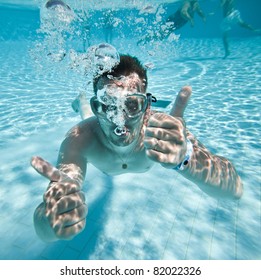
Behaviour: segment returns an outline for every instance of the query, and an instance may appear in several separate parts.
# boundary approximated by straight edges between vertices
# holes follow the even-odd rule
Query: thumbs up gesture
[[[184,159],[186,152],[187,148],[186,135],[186,130],[185,123],[183,119],[184,112],[187,106],[189,99],[191,95],[192,91],[191,87],[185,85],[180,91],[176,99],[173,107],[168,115],[164,113],[156,113],[151,116],[148,123],[145,133],[144,141],[144,145],[146,149],[146,154],[150,159],[159,163],[163,166],[167,168],[173,168],[177,166]]]
[[[71,178],[65,173],[59,170],[46,161],[39,157],[33,157],[31,161],[31,165],[38,173],[51,181],[43,197],[43,202],[38,207],[35,212],[35,225],[36,231],[41,238],[46,241],[53,241],[59,239],[71,239],[84,229],[87,212],[87,207],[85,203],[85,198],[84,194],[81,190],[81,187],[79,182]]]

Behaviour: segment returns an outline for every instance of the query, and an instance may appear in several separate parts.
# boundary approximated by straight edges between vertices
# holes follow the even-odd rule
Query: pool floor
[[[242,177],[245,189],[242,199],[237,201],[227,201],[217,200],[206,195],[196,186],[174,171],[169,171],[158,165],[145,174],[130,174],[112,177],[103,174],[92,166],[88,166],[87,176],[84,186],[89,211],[85,230],[71,241],[60,241],[48,244],[43,242],[36,236],[33,225],[33,212],[42,199],[43,194],[48,182],[34,171],[29,164],[31,156],[38,155],[55,164],[59,146],[67,130],[81,119],[70,108],[70,103],[78,93],[82,80],[76,76],[65,77],[48,73],[38,73],[34,70],[28,54],[28,41],[23,44],[16,42],[0,42],[1,63],[0,106],[1,155],[0,174],[0,248],[0,259],[34,260],[141,259],[190,259],[194,260],[207,259],[261,259],[261,224],[260,149],[260,82],[261,42],[259,37],[231,41],[233,52],[230,59],[222,60],[223,50],[219,39],[188,40],[176,45],[176,54],[172,56],[168,62],[161,57],[154,60],[156,67],[149,72],[150,90],[163,100],[174,100],[176,92],[186,83],[193,86],[193,97],[186,111],[187,125],[198,138],[215,153],[221,154],[231,159]],[[128,52],[135,55],[134,47],[129,43]]]

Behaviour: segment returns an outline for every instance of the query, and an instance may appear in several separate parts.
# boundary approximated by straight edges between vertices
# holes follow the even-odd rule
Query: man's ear
[[[96,99],[96,96],[94,96],[90,99],[90,103],[91,109],[94,115],[97,115],[97,108],[94,103]]]

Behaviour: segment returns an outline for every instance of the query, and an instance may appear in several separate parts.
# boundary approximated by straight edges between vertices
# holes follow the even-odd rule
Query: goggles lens
[[[123,112],[128,116],[126,117],[132,118],[136,117],[143,113],[146,109],[148,104],[151,100],[151,94],[147,94],[146,96],[143,94],[132,94],[134,95],[129,95],[122,99],[116,99],[112,102],[109,102],[109,104],[106,104],[106,102],[102,102],[98,100],[96,96],[92,97],[91,102],[91,103],[97,114],[102,115],[107,115],[111,113],[112,112]]]

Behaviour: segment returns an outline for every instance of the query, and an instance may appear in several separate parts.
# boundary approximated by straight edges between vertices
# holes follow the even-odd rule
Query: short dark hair
[[[93,87],[95,95],[97,92],[97,84],[100,78],[109,76],[110,75],[114,77],[127,76],[133,73],[136,73],[139,77],[143,83],[144,87],[144,91],[146,91],[148,82],[147,77],[147,71],[146,69],[137,58],[130,55],[120,55],[120,63],[118,64],[113,68],[109,71],[105,72],[101,75],[97,76],[94,77],[93,82]]]

